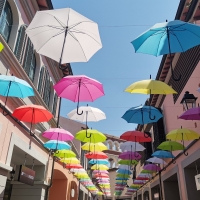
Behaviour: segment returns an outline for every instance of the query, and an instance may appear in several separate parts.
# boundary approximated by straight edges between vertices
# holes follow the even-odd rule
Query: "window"
[[[55,117],[56,113],[57,103],[58,97],[56,93],[54,95],[53,106],[52,113]]]
[[[0,10],[1,14],[0,21],[0,32],[1,34],[7,42],[8,42],[10,35],[13,23],[12,14],[11,8],[8,2],[6,0],[6,2],[1,0],[0,3]]]

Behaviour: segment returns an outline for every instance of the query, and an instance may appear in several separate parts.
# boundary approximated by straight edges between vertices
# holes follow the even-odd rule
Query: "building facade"
[[[178,77],[180,73],[182,76],[180,81],[175,81],[171,78],[171,74],[169,66],[170,62],[168,55],[163,56],[157,75],[156,79],[165,82],[174,88],[179,93],[175,95],[153,95],[151,99],[150,104],[160,109],[164,116],[162,122],[158,122],[154,124],[149,124],[144,126],[144,129],[152,134],[153,141],[152,144],[152,151],[156,151],[159,144],[166,140],[166,134],[175,129],[183,127],[194,131],[200,134],[200,122],[198,121],[183,120],[178,118],[185,110],[182,103],[181,103],[184,96],[187,91],[197,97],[196,102],[198,106],[200,95],[198,89],[200,86],[200,47],[198,46],[183,53],[177,53],[173,55],[172,65],[173,65],[175,76]],[[159,199],[168,200],[196,200],[200,198],[199,182],[200,152],[200,140],[195,140],[193,141],[187,141],[183,144],[186,146],[187,157],[182,151],[174,151],[173,154],[175,157],[175,162],[173,162],[169,159],[164,160],[168,163],[166,166],[166,170],[161,170],[161,173],[154,174],[154,178],[149,181],[143,186],[133,195],[133,199],[142,200],[155,200]],[[196,0],[191,1],[185,0],[181,0],[177,12],[175,19],[179,19],[183,21],[199,24],[200,14],[200,1]],[[142,162],[137,168],[137,173],[139,173],[143,166]],[[142,130],[142,126],[138,126],[138,130]]]

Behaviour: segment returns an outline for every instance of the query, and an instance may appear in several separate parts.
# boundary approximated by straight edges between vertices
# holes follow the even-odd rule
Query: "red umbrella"
[[[149,180],[149,178],[147,177],[137,177],[136,180]]]
[[[31,133],[32,124],[36,124],[37,123],[49,121],[53,116],[51,113],[42,106],[36,105],[24,105],[26,106],[21,106],[14,110],[13,114],[12,115],[16,118],[21,121],[28,122],[32,123],[31,124],[30,133]]]
[[[106,174],[102,173],[99,173],[95,174],[95,177],[101,177],[108,178],[110,177]]]
[[[66,165],[65,165],[67,169],[76,168],[77,169],[84,168],[79,164],[68,164]]]
[[[124,133],[120,136],[120,139],[127,140],[127,141],[140,142],[150,142],[152,141],[151,137],[147,137],[146,138],[145,133],[138,131],[128,131]]]
[[[86,154],[85,153],[86,158],[91,159],[105,159],[109,157],[104,153],[102,152],[91,152]]]

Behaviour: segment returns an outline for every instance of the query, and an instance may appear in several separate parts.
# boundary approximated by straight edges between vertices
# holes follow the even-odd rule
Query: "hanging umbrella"
[[[96,170],[108,170],[109,168],[105,165],[100,164],[96,164],[92,166],[91,169]]]
[[[78,164],[68,164],[64,166],[68,169],[79,169],[83,168],[82,165]]]
[[[97,143],[85,143],[84,146],[83,144],[81,148],[84,150],[93,152],[98,151],[102,151],[107,150],[107,148],[103,143],[99,142]]]
[[[118,177],[114,180],[128,180],[128,178],[122,178]]]
[[[42,122],[46,122],[50,120],[53,116],[51,113],[42,106],[38,105],[24,105],[26,106],[21,106],[15,109],[12,115],[16,118],[21,121],[28,122],[32,123],[31,124],[30,133],[31,135],[32,124],[34,124]]]
[[[142,170],[140,174],[151,174],[152,172],[153,171],[147,170]]]
[[[42,11],[38,11],[34,17],[32,21],[26,30],[27,34],[31,40],[37,52],[38,53],[51,58],[55,60],[61,64],[67,63],[78,62],[87,62],[98,50],[102,48],[101,40],[99,35],[98,26],[96,23],[87,18],[70,8],[63,8],[65,9],[48,10]]]
[[[76,155],[73,151],[64,149],[65,150],[60,150],[55,152],[54,155],[55,156],[59,158],[69,158],[76,157]]]
[[[93,174],[97,173],[101,172],[99,173],[104,173],[108,174],[110,173],[106,170],[93,170],[92,174],[93,172]]]
[[[48,142],[44,143],[44,147],[45,147],[52,150],[58,150],[69,149],[72,147],[70,145],[65,142],[61,141],[53,140],[49,140]]]
[[[148,138],[148,134],[147,137],[144,137],[145,133],[143,133],[139,131],[128,131],[124,133],[120,136],[120,139],[127,140],[127,141],[140,142],[138,143],[145,142],[151,142],[152,140],[149,136]]]
[[[142,156],[137,152],[128,151],[121,153],[119,156],[119,158],[126,160],[138,160],[142,158]]]
[[[200,120],[200,107],[195,107],[197,108],[192,108],[186,111],[178,117],[180,118],[178,119],[191,120]]]
[[[135,151],[133,152],[138,151],[143,151],[145,149],[141,144],[134,142],[125,142],[121,144],[120,147],[123,152],[126,151],[130,151],[132,152]]]
[[[79,169],[73,168],[69,170],[74,173],[79,172],[86,172],[85,169],[81,168],[83,169]]]
[[[130,175],[131,174],[133,173],[129,170],[119,169],[115,172],[120,173],[122,173]]]
[[[167,163],[162,159],[155,157],[151,158],[150,157],[147,161],[146,159],[146,162],[150,162],[153,163],[166,165]]]
[[[98,177],[103,177],[108,178],[110,177],[106,174],[100,173],[93,176]]]
[[[119,164],[128,165],[134,165],[138,164],[138,161],[134,160],[121,160],[117,163]]]
[[[109,164],[108,160],[104,159],[93,159],[89,161],[89,164],[93,164],[91,165],[96,164],[101,164],[108,165]]]
[[[134,180],[149,180],[149,178],[147,177],[139,177],[139,176]]]
[[[9,97],[13,97],[24,98],[31,96],[34,96],[34,91],[32,87],[25,81],[14,76],[0,75],[0,83],[1,87],[0,94],[1,96],[5,96],[6,97],[5,104],[6,105],[8,96]]]
[[[51,140],[67,141],[69,141],[73,140],[74,137],[70,132],[60,128],[52,128],[48,130],[44,132],[43,132],[42,136]]]
[[[162,150],[173,151],[180,150],[184,150],[185,148],[183,145],[177,142],[173,141],[164,141],[166,142],[162,142],[157,148]]]
[[[155,152],[151,155],[159,158],[174,158],[173,154],[170,152],[162,150],[160,150]]]
[[[119,173],[115,176],[117,177],[124,178],[129,178],[130,176],[126,174],[123,174]]]
[[[72,101],[74,102],[78,102],[77,105],[77,114],[81,115],[83,114],[83,110],[80,114],[78,111],[79,106],[79,102],[88,101],[93,101],[100,97],[104,95],[103,85],[101,83],[94,79],[88,77],[84,75],[79,75],[81,76],[67,76],[63,78],[57,83],[54,86],[54,88],[58,96]]]
[[[153,172],[157,172],[161,170],[162,169],[158,166],[154,164],[148,164],[143,167],[144,170],[148,170]]]
[[[60,161],[67,164],[80,164],[80,161],[76,158],[72,157],[70,158],[62,158]]]
[[[109,157],[103,152],[97,151],[93,152],[92,152],[85,154],[85,157],[89,159],[105,159]]]
[[[76,133],[75,139],[76,138],[78,140],[83,141],[81,142],[86,142],[95,143],[102,142],[106,141],[106,136],[102,133],[96,130],[90,129],[85,129],[87,130],[82,130]]]

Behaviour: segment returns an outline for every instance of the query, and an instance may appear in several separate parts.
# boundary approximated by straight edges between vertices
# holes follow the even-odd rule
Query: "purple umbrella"
[[[162,169],[160,167],[154,164],[149,164],[145,165],[143,169],[146,170],[148,170],[154,172],[160,171]]]
[[[178,119],[191,120],[200,120],[200,107],[196,107],[198,108],[192,108],[186,111],[178,117],[180,118]]]
[[[119,158],[126,160],[137,160],[141,159],[142,156],[138,153],[136,152],[126,151],[128,152],[124,152],[119,155]]]
[[[143,184],[147,181],[138,180],[134,180],[133,184]]]

